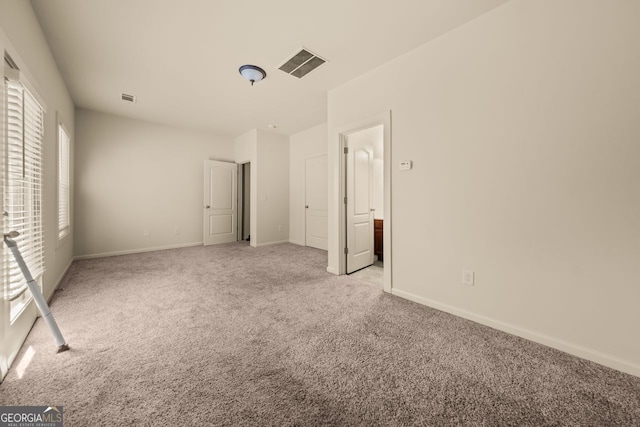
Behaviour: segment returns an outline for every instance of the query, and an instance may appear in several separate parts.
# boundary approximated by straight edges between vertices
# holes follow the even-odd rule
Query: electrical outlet
[[[401,162],[400,163],[399,170],[404,171],[411,170],[412,168],[412,161],[403,161]]]
[[[181,234],[181,230],[180,228],[176,228],[174,231],[175,235],[179,235]]]
[[[282,225],[279,225],[278,227],[278,231],[281,232],[282,232],[283,228]]]
[[[143,232],[143,236],[147,237],[148,235],[149,237],[150,233],[148,229],[144,229]]]
[[[474,272],[472,271],[467,270],[463,270],[462,277],[462,283],[466,285],[474,285]]]

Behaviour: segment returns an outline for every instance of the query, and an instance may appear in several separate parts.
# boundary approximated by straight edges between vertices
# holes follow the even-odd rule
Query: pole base
[[[59,346],[56,352],[56,353],[60,353],[66,351],[70,349],[69,345],[66,343],[60,346]]]

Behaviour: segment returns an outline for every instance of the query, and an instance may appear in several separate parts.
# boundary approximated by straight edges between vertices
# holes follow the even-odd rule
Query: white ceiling
[[[209,131],[228,136],[237,136],[253,128],[266,128],[268,124],[276,124],[279,132],[286,134],[295,133],[326,121],[327,91],[340,85],[508,1],[506,0],[280,0],[33,0],[32,4],[76,106],[127,117]],[[281,64],[303,46],[329,61],[302,79],[297,79],[277,69]],[[254,64],[266,69],[267,78],[253,86],[239,75],[238,68],[244,64]],[[120,92],[136,95],[139,101],[135,105],[120,101]],[[416,73],[409,69],[405,78],[412,78]]]

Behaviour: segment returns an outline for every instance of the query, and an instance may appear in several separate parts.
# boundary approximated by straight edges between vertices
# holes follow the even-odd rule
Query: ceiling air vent
[[[326,62],[326,61],[315,54],[304,48],[295,54],[278,68],[281,70],[300,79]]]
[[[135,105],[136,101],[136,96],[128,94],[122,93],[121,95],[121,99],[124,101],[134,103]]]

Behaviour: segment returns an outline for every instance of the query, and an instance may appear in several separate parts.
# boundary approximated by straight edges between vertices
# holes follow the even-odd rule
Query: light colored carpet
[[[20,378],[15,365],[0,388],[0,405],[64,405],[66,426],[123,425],[293,425],[306,426],[329,425],[529,425],[640,426],[640,379],[566,354],[384,293],[378,287],[351,277],[335,277],[326,272],[326,252],[288,244],[254,249],[240,243],[211,247],[198,247],[75,262],[51,307],[72,350],[54,355],[55,346],[42,320],[38,320],[17,360],[18,365],[27,350],[36,352]]]

